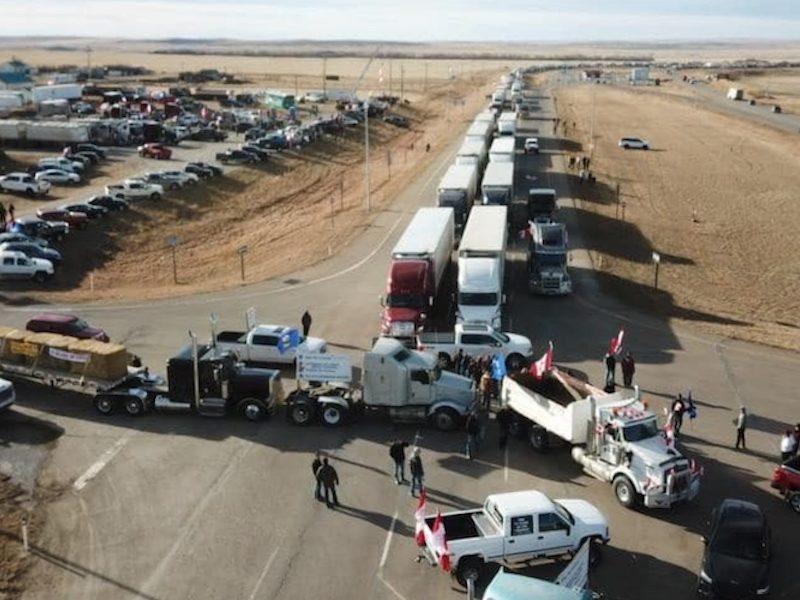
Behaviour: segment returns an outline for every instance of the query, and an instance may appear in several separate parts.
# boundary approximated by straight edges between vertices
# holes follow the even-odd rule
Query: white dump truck
[[[502,403],[514,412],[518,431],[527,433],[532,446],[539,450],[547,449],[553,435],[572,445],[572,457],[589,475],[611,484],[619,502],[628,508],[640,504],[650,508],[667,508],[678,502],[694,499],[700,489],[700,471],[670,443],[658,426],[656,416],[639,398],[638,388],[635,392],[625,391],[609,394],[554,367],[540,381],[527,374],[517,374],[503,379],[501,395]]]

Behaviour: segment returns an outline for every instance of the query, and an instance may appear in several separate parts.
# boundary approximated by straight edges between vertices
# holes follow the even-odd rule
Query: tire
[[[306,426],[310,424],[313,419],[314,415],[312,408],[307,402],[302,401],[291,404],[287,412],[287,418],[292,425],[302,426]]]
[[[33,278],[35,282],[40,283],[44,283],[47,279],[47,273],[43,271],[36,271]]]
[[[532,448],[537,452],[546,452],[549,448],[549,438],[546,430],[538,426],[531,426],[528,432],[528,439]]]
[[[336,427],[340,425],[344,422],[346,415],[346,411],[341,406],[334,404],[324,405],[321,411],[321,419],[323,424],[328,427]]]
[[[460,560],[455,571],[455,579],[460,585],[466,588],[468,579],[478,580],[481,574],[485,562],[480,557],[465,557]]]
[[[582,543],[589,543],[589,568],[593,568],[600,564],[602,557],[601,540],[594,538],[589,538],[582,541]]]
[[[125,400],[124,408],[127,414],[133,417],[141,416],[144,412],[144,405],[141,399],[136,397],[131,397]]]
[[[626,150],[629,149],[629,145],[625,144],[623,144],[622,148]]]
[[[453,431],[458,425],[460,419],[458,413],[454,410],[450,408],[439,408],[431,417],[432,426],[441,431]]]
[[[115,411],[116,407],[114,401],[110,398],[103,396],[95,396],[93,403],[95,408],[98,413],[107,416],[112,415]]]
[[[523,356],[517,353],[509,355],[506,359],[506,367],[507,371],[517,371],[521,369],[525,364],[525,360]]]
[[[26,196],[30,197],[34,197],[35,195],[35,191],[31,188],[26,188],[25,192]]]
[[[150,200],[155,201],[157,201],[161,199],[161,195],[157,192],[155,192],[150,195]]]
[[[641,148],[644,150],[649,150],[649,146],[647,145],[645,145]]]
[[[440,367],[444,370],[449,370],[452,366],[452,360],[450,356],[446,353],[442,352],[443,353],[439,353],[437,360]]]
[[[242,403],[240,408],[242,416],[248,421],[255,422],[263,420],[266,416],[267,412],[261,402],[253,398],[247,398]]]
[[[789,505],[796,513],[800,513],[800,492],[794,492],[788,499]]]
[[[613,482],[613,488],[615,496],[620,504],[629,509],[634,507],[637,502],[637,493],[631,481],[626,476],[618,476]]]

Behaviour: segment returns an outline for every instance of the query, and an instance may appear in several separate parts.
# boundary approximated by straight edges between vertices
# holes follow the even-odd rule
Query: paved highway
[[[405,599],[462,597],[447,575],[414,560],[413,499],[390,479],[388,444],[397,434],[411,439],[417,429],[371,419],[338,429],[293,429],[280,418],[260,424],[185,416],[99,417],[85,397],[19,385],[19,413],[64,428],[44,473],[45,480],[63,483],[65,491],[51,507],[27,598],[84,598]],[[558,497],[582,497],[596,503],[610,520],[612,541],[592,579],[593,586],[620,600],[689,598],[703,549],[699,536],[712,506],[730,495],[756,500],[770,515],[777,550],[773,571],[774,598],[796,598],[800,589],[793,575],[796,516],[767,488],[780,432],[786,422],[798,420],[793,396],[800,382],[797,356],[691,333],[621,306],[600,294],[579,228],[580,211],[563,164],[560,144],[551,137],[552,104],[547,93],[541,93],[541,109],[519,134],[539,134],[544,152],[538,156],[518,156],[518,196],[535,180],[554,186],[562,196],[561,213],[569,225],[576,292],[571,298],[535,299],[525,293],[523,254],[515,247],[508,272],[508,320],[513,330],[530,335],[538,351],[552,338],[556,360],[599,380],[606,342],[624,325],[627,343],[638,359],[637,379],[656,410],[668,405],[671,395],[691,388],[699,402],[700,418],[686,426],[681,446],[706,467],[701,496],[691,505],[660,512],[628,511],[616,504],[609,487],[582,474],[563,448],[538,456],[519,440],[500,453],[492,427],[479,460],[467,461],[462,456],[464,435],[420,430],[432,510],[477,506],[490,492],[538,488]],[[254,305],[260,322],[296,322],[307,307],[315,318],[311,333],[328,338],[333,350],[359,356],[375,334],[389,251],[416,207],[432,203],[436,183],[450,163],[457,144],[432,161],[426,172],[359,236],[329,260],[289,276],[236,290],[160,302],[79,306],[81,314],[103,326],[156,369],[186,340],[189,328],[205,336],[210,312],[219,314],[222,327],[240,326],[246,309]],[[311,458],[317,447],[331,453],[340,476],[342,509],[333,511],[312,499]],[[755,413],[746,452],[734,452],[732,418],[741,403]],[[2,308],[4,324],[22,325],[33,309]],[[555,575],[564,564],[531,567],[533,574]]]

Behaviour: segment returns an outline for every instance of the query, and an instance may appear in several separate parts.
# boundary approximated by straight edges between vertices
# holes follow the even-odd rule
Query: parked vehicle
[[[463,228],[476,197],[479,174],[479,164],[454,164],[449,167],[439,184],[437,191],[437,206],[453,208],[456,226],[459,230]]]
[[[465,135],[465,141],[479,141],[485,143],[488,147],[491,143],[496,126],[494,122],[490,122],[483,119],[475,119],[468,129]]]
[[[496,331],[488,325],[484,324],[463,323],[456,324],[453,332],[425,332],[417,334],[417,349],[434,355],[438,358],[440,366],[445,369],[450,369],[459,350],[465,355],[478,358],[489,355],[500,355],[506,358],[506,366],[509,371],[516,371],[523,367],[531,356],[532,352],[532,346],[529,338],[518,334]]]
[[[408,119],[402,116],[398,115],[391,114],[383,117],[383,121],[402,128],[409,128],[409,123]]]
[[[513,200],[514,180],[514,164],[511,162],[494,162],[490,161],[485,171],[481,186],[482,200],[483,205],[502,206],[510,206]]]
[[[38,314],[30,319],[26,324],[26,330],[34,332],[38,332],[53,333],[81,339],[93,339],[105,342],[109,342],[109,337],[104,330],[92,326],[84,320],[72,314],[47,312]]]
[[[36,258],[49,261],[55,266],[59,265],[62,261],[62,254],[55,249],[40,245],[32,241],[8,241],[6,242],[0,242],[0,252],[7,251],[22,252],[30,258]]]
[[[787,501],[795,512],[800,513],[800,455],[791,458],[782,464],[778,465],[774,470],[771,482],[771,487],[777,490]]]
[[[603,600],[604,596],[590,590],[571,588],[545,580],[531,577],[507,571],[501,567],[484,591],[482,598],[484,600]]]
[[[137,151],[140,156],[146,158],[153,158],[159,160],[169,160],[172,155],[172,151],[159,143],[147,143],[137,148]]]
[[[432,208],[426,207],[418,210],[393,249],[387,280],[386,295],[382,299],[381,334],[401,339],[410,346],[415,335],[425,327],[433,312],[442,308],[441,304],[447,299],[440,294],[451,259],[454,242],[454,213],[452,208]]]
[[[74,163],[79,163],[83,168],[83,173],[96,162],[83,153],[72,153],[64,157],[66,158]]]
[[[94,153],[99,156],[103,159],[107,158],[107,150],[95,144],[89,143],[78,143],[70,146],[74,152],[79,152],[88,151]]]
[[[323,388],[325,393],[316,393],[313,387],[309,389],[300,388],[286,398],[287,417],[292,424],[306,425],[318,418],[327,426],[338,426],[361,412],[383,413],[396,422],[428,422],[437,429],[451,431],[458,428],[464,416],[475,406],[475,393],[471,379],[439,369],[435,356],[406,348],[399,340],[383,337],[377,339],[371,351],[364,354],[360,383],[351,378],[335,386]],[[357,388],[361,387],[360,400],[352,389]]]
[[[227,133],[216,128],[212,127],[202,127],[188,136],[190,139],[200,141],[209,141],[220,142],[227,139]]]
[[[189,173],[194,173],[200,177],[221,176],[223,173],[223,169],[218,166],[203,162],[191,162],[186,165],[184,170]]]
[[[129,201],[142,199],[159,200],[163,197],[164,189],[161,185],[150,183],[141,180],[133,179],[129,179],[120,184],[106,186],[105,193],[114,198],[118,198]]]
[[[488,160],[488,153],[485,140],[471,139],[473,140],[466,139],[462,144],[457,153],[455,160],[455,165],[473,164],[478,166],[478,181],[482,177]]]
[[[31,258],[22,252],[14,251],[4,251],[0,253],[0,279],[9,280],[33,280],[39,283],[43,283],[52,277],[54,273],[54,268],[52,263],[47,260],[35,258]]]
[[[736,499],[726,499],[712,511],[708,536],[703,537],[705,549],[697,586],[698,597],[719,600],[747,600],[766,597],[770,592],[769,573],[771,554],[771,533],[766,517],[759,506],[753,503]]]
[[[30,236],[21,232],[2,232],[0,235],[0,244],[14,242],[33,243],[42,247],[48,247],[49,245],[48,241],[44,239]]]
[[[50,221],[46,221],[37,217],[22,217],[15,219],[12,228],[12,232],[23,233],[34,238],[41,238],[48,241],[62,241],[69,232],[69,226],[67,222]]]
[[[489,495],[481,508],[443,513],[442,517],[452,568],[452,576],[464,587],[470,579],[477,580],[486,562],[500,562],[519,563],[546,557],[560,557],[576,553],[584,543],[590,544],[590,565],[596,565],[600,559],[600,547],[611,541],[607,520],[598,508],[586,501],[578,499],[552,499],[540,491],[528,490]],[[436,556],[432,529],[436,516],[425,517],[424,534],[426,551],[432,556]]]
[[[38,181],[30,175],[26,173],[17,173],[13,172],[0,178],[0,192],[11,192],[22,193],[29,196],[44,196],[51,190],[51,184],[47,181]]]
[[[249,364],[294,364],[297,353],[324,353],[328,349],[325,339],[310,337],[305,338],[295,329],[287,326],[277,325],[259,325],[249,331],[223,331],[217,334],[215,339],[210,342],[220,350],[233,352],[242,361]],[[296,344],[291,343],[293,335],[297,340]]]
[[[88,199],[87,202],[90,206],[96,206],[108,209],[110,211],[118,211],[129,210],[130,206],[128,202],[121,198],[114,198],[109,195],[97,195],[99,196],[94,196]]]
[[[171,178],[167,176],[165,172],[147,172],[143,176],[136,178],[148,183],[159,185],[165,189],[174,191],[183,188],[183,182],[176,178]]]
[[[549,223],[531,222],[530,227],[531,238],[528,247],[528,288],[533,294],[550,295],[562,295],[572,293],[572,282],[568,272],[568,243],[566,226],[561,223]]]
[[[63,222],[68,224],[71,228],[84,229],[88,226],[89,222],[88,216],[84,213],[58,209],[37,209],[37,216],[41,219],[48,222]]]
[[[0,413],[4,412],[14,404],[15,400],[15,389],[13,383],[7,380],[0,378]]]
[[[259,157],[254,154],[243,150],[230,149],[224,152],[216,154],[216,160],[224,164],[253,164],[259,161]]]
[[[634,137],[624,137],[619,140],[618,144],[620,148],[627,149],[637,149],[648,150],[650,146],[648,141],[642,138]]]
[[[73,152],[68,155],[70,157],[75,157],[82,158],[88,160],[91,165],[96,165],[100,163],[103,159],[100,155],[91,151],[85,150],[83,151]]]
[[[554,218],[557,207],[557,199],[556,190],[552,188],[531,188],[528,193],[527,206],[528,220],[534,222],[549,222]]]
[[[35,181],[44,181],[49,183],[64,184],[77,184],[81,182],[81,177],[78,173],[70,172],[59,169],[46,169],[38,172],[34,176]]]
[[[42,169],[58,169],[79,174],[82,175],[86,166],[82,162],[65,157],[48,157],[38,160],[38,166]]]
[[[539,154],[539,140],[535,137],[530,138],[526,138],[524,144],[524,150],[526,154]]]
[[[252,144],[246,144],[241,146],[241,150],[257,156],[260,161],[267,161],[269,158],[269,151]]]
[[[72,203],[74,204],[62,205],[59,209],[70,212],[84,213],[90,220],[101,218],[107,216],[108,212],[109,212],[107,208],[86,203]]]
[[[511,409],[517,418],[515,428],[527,437],[535,451],[545,451],[557,437],[571,445],[571,457],[583,467],[584,472],[611,485],[618,501],[628,509],[640,504],[648,508],[668,508],[679,502],[692,500],[699,493],[701,473],[694,463],[680,454],[659,430],[656,415],[640,401],[638,389],[632,398],[627,391],[609,394],[556,368],[551,368],[540,381],[528,374],[514,374],[503,378],[501,396],[502,403]]]

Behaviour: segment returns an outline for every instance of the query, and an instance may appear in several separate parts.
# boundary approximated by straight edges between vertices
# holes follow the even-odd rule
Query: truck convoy
[[[499,117],[497,123],[497,132],[499,136],[509,136],[514,137],[516,133],[516,114],[513,112],[504,112]]]
[[[383,337],[377,339],[372,349],[364,354],[361,384],[354,378],[334,384],[293,391],[286,399],[287,417],[292,424],[305,425],[319,419],[326,426],[337,426],[360,412],[368,411],[381,413],[398,422],[429,422],[438,429],[448,431],[454,430],[475,405],[476,397],[471,379],[441,370],[434,356],[406,348],[400,341]]]
[[[488,324],[499,330],[502,324],[502,307],[505,301],[503,290],[507,233],[507,206],[476,206],[471,213],[460,242],[458,252],[458,285],[456,322],[483,323]]]
[[[487,166],[481,185],[482,203],[485,205],[495,205],[510,206],[513,200],[514,168],[513,162],[490,162]]]
[[[456,154],[455,165],[469,165],[474,164],[478,166],[478,177],[481,177],[486,166],[488,159],[487,147],[484,141],[466,139]]]
[[[586,501],[577,499],[552,499],[543,493],[535,490],[490,494],[481,508],[441,514],[454,578],[464,587],[470,579],[478,579],[486,562],[500,562],[519,563],[541,558],[558,557],[576,553],[584,543],[589,543],[589,562],[591,566],[599,562],[600,546],[611,541],[607,519],[595,506]],[[425,552],[431,562],[436,562],[438,550],[432,529],[437,517],[425,517],[424,526]]]
[[[568,258],[568,243],[566,226],[562,223],[543,223],[533,222],[530,226],[531,237],[528,248],[528,286],[531,293],[546,295],[562,295],[572,293],[572,282],[567,270]]]
[[[656,417],[639,398],[638,389],[632,398],[623,392],[606,393],[553,367],[540,381],[527,374],[517,374],[504,378],[501,393],[502,403],[516,413],[518,430],[527,432],[532,447],[541,450],[548,448],[552,434],[572,445],[572,457],[591,476],[611,484],[618,501],[628,509],[642,503],[645,507],[667,508],[681,501],[693,499],[699,491],[700,473],[687,458],[683,457],[659,430]]]
[[[469,141],[482,141],[488,145],[493,136],[495,126],[493,122],[483,121],[472,122],[472,125],[468,128],[465,139]]]
[[[454,358],[460,350],[465,356],[479,357],[490,355],[500,355],[505,357],[506,366],[509,371],[516,371],[523,367],[532,354],[532,346],[529,338],[518,334],[496,331],[486,324],[463,323],[456,324],[453,332],[436,332],[422,333],[417,336],[417,349],[436,356],[441,367],[447,369],[452,367]]]
[[[514,137],[497,137],[492,143],[489,152],[489,162],[502,162],[514,164],[516,152],[516,141]]]
[[[439,184],[437,191],[437,206],[442,207],[449,207],[453,209],[456,227],[460,230],[465,224],[470,210],[475,200],[479,175],[479,163],[473,164],[454,164],[449,167]]]
[[[383,306],[381,318],[381,334],[397,338],[410,345],[417,333],[424,329],[434,312],[441,312],[445,298],[441,293],[451,259],[455,239],[454,212],[452,208],[425,208],[419,209],[394,247],[387,279],[386,296],[380,299]]]

